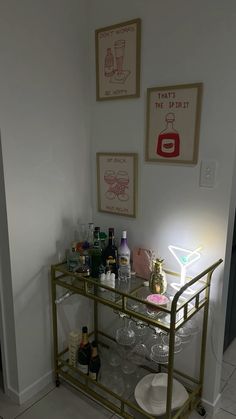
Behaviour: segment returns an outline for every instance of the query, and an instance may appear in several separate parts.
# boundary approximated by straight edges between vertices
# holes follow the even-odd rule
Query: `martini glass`
[[[180,283],[171,283],[171,285],[175,290],[179,290],[181,287],[185,285],[186,281],[186,274],[187,268],[200,258],[201,254],[200,256],[199,249],[200,251],[201,247],[199,247],[194,250],[193,251],[176,246],[170,245],[168,248],[179,264],[181,268],[181,274]],[[190,288],[184,292],[188,294],[190,294],[195,293],[193,292],[195,291]]]

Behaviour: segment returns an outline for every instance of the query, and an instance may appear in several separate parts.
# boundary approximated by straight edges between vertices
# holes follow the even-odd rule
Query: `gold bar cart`
[[[59,351],[58,320],[57,311],[58,307],[57,300],[58,290],[64,290],[69,295],[76,294],[79,299],[80,295],[88,298],[93,301],[94,313],[93,336],[100,344],[109,347],[109,340],[114,343],[114,337],[102,330],[99,323],[98,309],[100,305],[108,307],[112,310],[123,314],[134,320],[143,322],[151,327],[157,327],[169,335],[169,352],[167,365],[158,365],[158,372],[166,371],[168,375],[166,408],[165,419],[182,419],[187,418],[193,409],[198,408],[199,413],[203,415],[205,410],[201,407],[201,398],[203,386],[209,304],[209,298],[212,275],[216,268],[222,263],[222,259],[219,260],[193,278],[188,278],[187,283],[174,294],[170,303],[167,307],[159,307],[159,312],[165,314],[169,321],[163,321],[163,317],[152,318],[142,310],[133,310],[131,302],[135,302],[146,307],[147,303],[143,297],[144,285],[143,279],[139,278],[132,279],[132,283],[128,293],[123,289],[109,287],[92,278],[82,277],[75,273],[68,271],[66,263],[51,265],[51,283],[54,355],[54,366],[56,385],[60,385],[60,377],[93,398],[118,415],[129,419],[138,417],[149,418],[155,418],[141,409],[135,401],[116,394],[109,388],[100,382],[96,382],[73,366],[69,365],[68,346]],[[201,344],[199,368],[197,376],[192,376],[174,368],[174,349],[176,332],[200,311],[203,313],[201,329]],[[185,387],[188,393],[188,399],[178,410],[172,411],[171,405],[174,377],[178,379]],[[178,277],[177,273],[166,270],[167,278]],[[195,290],[182,300],[184,292],[191,287]],[[142,367],[147,373],[157,372],[146,365]],[[147,304],[152,308],[152,302]]]

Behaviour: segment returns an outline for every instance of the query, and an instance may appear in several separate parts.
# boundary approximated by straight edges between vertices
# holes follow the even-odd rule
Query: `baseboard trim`
[[[43,376],[25,389],[19,393],[10,387],[6,389],[6,393],[10,399],[20,405],[27,402],[29,400],[33,397],[35,396],[47,386],[51,384],[53,381],[53,371],[50,371]]]
[[[204,399],[202,399],[202,403],[204,406],[206,410],[208,415],[214,416],[218,410],[219,410],[220,406],[221,393],[219,393],[217,397],[214,402],[215,403],[210,403],[210,402]]]

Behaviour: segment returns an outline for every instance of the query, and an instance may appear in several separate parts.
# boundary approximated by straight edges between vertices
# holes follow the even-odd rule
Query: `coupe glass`
[[[181,352],[182,348],[183,348],[182,344],[182,340],[176,333],[175,340],[174,349],[174,353],[176,354],[180,352]],[[163,335],[162,340],[164,344],[165,345],[169,346],[169,335]]]

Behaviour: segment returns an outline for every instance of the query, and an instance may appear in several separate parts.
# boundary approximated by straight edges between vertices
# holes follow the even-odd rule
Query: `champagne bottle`
[[[118,255],[119,271],[119,275],[120,279],[126,279],[131,277],[130,255],[130,250],[127,243],[127,233],[126,231],[122,231],[122,236],[120,245],[118,249]]]
[[[106,271],[110,271],[115,274],[116,277],[117,275],[117,247],[115,246],[114,235],[114,228],[109,228],[108,233],[108,243],[107,247],[103,250],[102,257],[103,265],[106,266]]]
[[[92,351],[89,366],[89,375],[92,379],[97,381],[98,375],[99,370],[101,365],[100,357],[98,353],[97,341],[93,341],[92,344]]]
[[[88,370],[90,361],[91,353],[91,346],[88,337],[88,330],[86,326],[82,327],[82,338],[79,346],[78,353],[78,369],[83,372],[83,373],[88,375]]]

